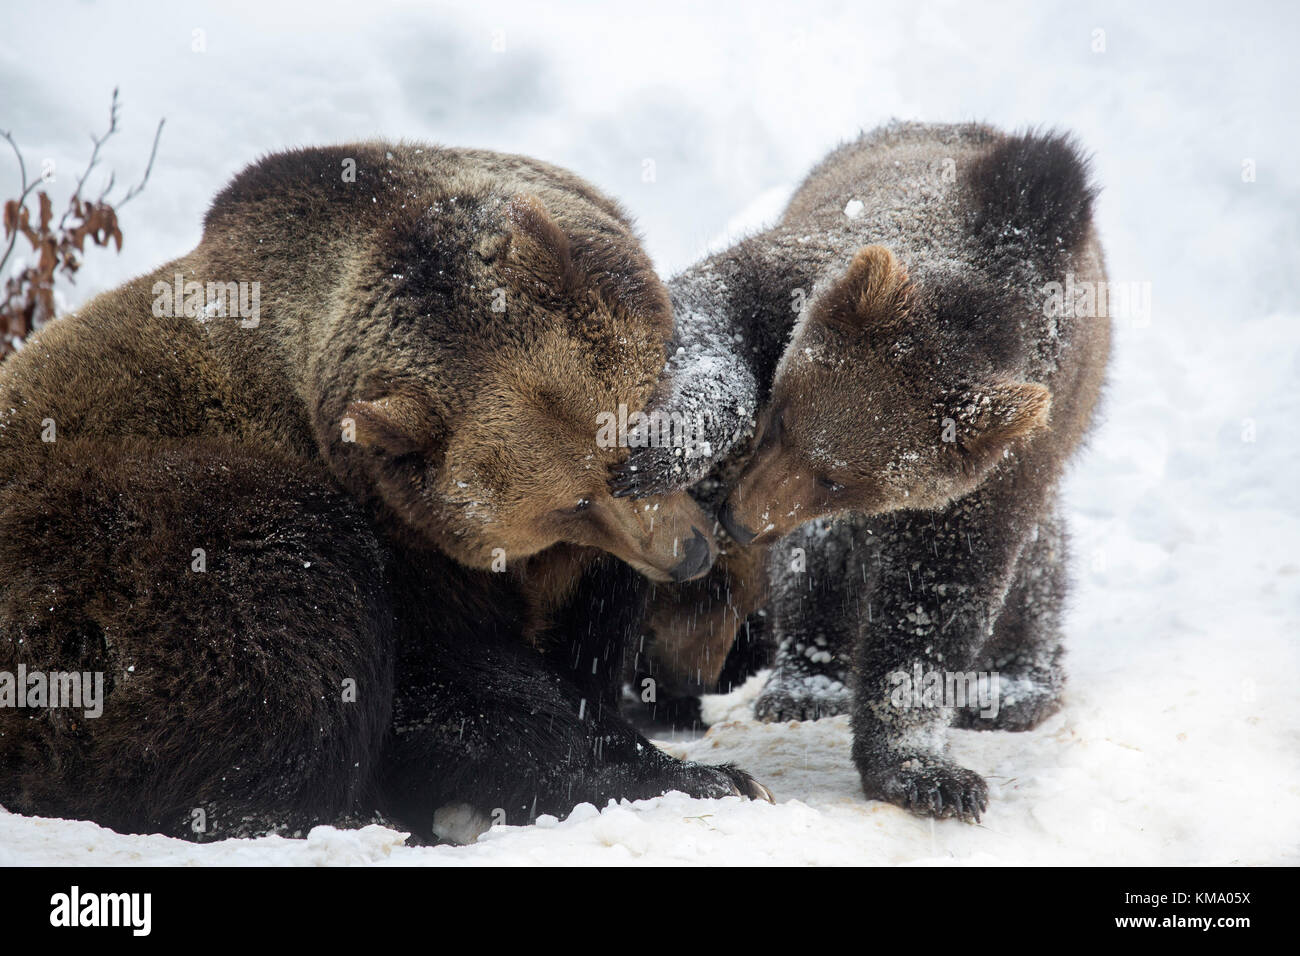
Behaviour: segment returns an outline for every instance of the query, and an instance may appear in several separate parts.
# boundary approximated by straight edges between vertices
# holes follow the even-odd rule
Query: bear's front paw
[[[1063,677],[1054,675],[1048,680],[1004,674],[1000,675],[999,705],[996,711],[990,712],[977,706],[969,706],[957,709],[952,726],[959,729],[974,730],[997,730],[1020,732],[1032,730],[1061,709]]]
[[[778,668],[769,678],[754,705],[755,718],[764,722],[778,722],[816,720],[849,712],[851,701],[850,692],[843,681],[822,674],[795,676],[786,675]]]
[[[876,765],[860,767],[864,792],[868,797],[892,803],[921,816],[940,818],[955,817],[970,823],[977,823],[988,806],[988,786],[981,776],[940,757],[914,754],[906,757],[896,756],[885,766]]]
[[[639,498],[668,494],[683,489],[691,484],[691,480],[685,468],[681,448],[649,446],[631,449],[628,459],[615,469],[610,479],[610,488],[613,496]]]

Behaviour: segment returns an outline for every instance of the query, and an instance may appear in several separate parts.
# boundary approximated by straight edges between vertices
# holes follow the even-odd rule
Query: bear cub
[[[768,279],[728,283],[713,315],[742,318],[740,358],[749,358],[761,413],[753,439],[739,444],[719,520],[736,546],[775,548],[767,559],[767,637],[777,647],[774,671],[756,706],[764,719],[814,718],[851,707],[855,759],[866,794],[926,815],[976,820],[988,805],[985,781],[946,758],[945,727],[1024,730],[1057,709],[1063,682],[1060,616],[1065,587],[1064,533],[1057,500],[1060,475],[1089,428],[1102,384],[1109,346],[1108,320],[1050,294],[1069,280],[1082,289],[1106,279],[1091,212],[1094,193],[1084,159],[1069,138],[1050,134],[1005,135],[987,127],[894,124],[837,149],[808,176],[774,230],[748,241],[724,261],[734,274],[753,261],[801,284],[773,290]],[[795,288],[814,289],[794,322],[778,320]],[[999,688],[995,707],[966,699],[978,688]],[[772,300],[764,311],[747,308],[759,288]],[[663,476],[665,463],[634,459],[630,463]],[[923,694],[915,683],[956,693]]]

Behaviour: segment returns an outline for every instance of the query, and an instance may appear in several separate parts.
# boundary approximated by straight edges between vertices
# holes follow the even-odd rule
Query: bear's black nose
[[[692,528],[693,536],[691,540],[685,543],[683,558],[669,573],[674,582],[682,582],[693,578],[704,572],[709,566],[711,562],[711,551],[708,540],[698,528]]]
[[[718,516],[720,522],[730,537],[742,545],[746,545],[753,541],[757,534],[737,522],[733,514],[729,501],[722,508]]]

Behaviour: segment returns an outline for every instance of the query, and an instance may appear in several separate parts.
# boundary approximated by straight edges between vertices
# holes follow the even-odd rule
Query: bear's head
[[[811,519],[839,513],[875,514],[904,508],[933,509],[976,488],[1015,440],[1047,425],[1052,395],[1043,385],[993,376],[979,378],[931,343],[926,329],[943,325],[954,302],[950,287],[917,288],[889,250],[877,245],[860,248],[845,273],[811,302],[778,366],[770,400],[760,420],[753,455],[737,480],[719,517],[731,535],[745,544],[759,537],[780,537]]]
[[[627,449],[598,442],[600,415],[645,405],[663,366],[672,320],[668,296],[630,230],[620,220],[550,193],[548,201],[565,215],[553,215],[538,195],[497,196],[470,192],[442,198],[437,215],[424,214],[394,230],[361,274],[381,277],[353,283],[362,327],[335,329],[317,404],[316,435],[337,475],[375,503],[377,512],[396,532],[437,548],[470,567],[498,570],[560,543],[608,551],[655,580],[687,580],[707,571],[715,554],[710,522],[685,492],[636,502],[611,496],[608,473],[627,455]]]

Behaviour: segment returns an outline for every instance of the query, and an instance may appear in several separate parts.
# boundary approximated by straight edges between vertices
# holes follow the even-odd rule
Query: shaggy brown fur
[[[697,794],[760,793],[740,771],[683,764],[658,753],[611,709],[607,658],[643,601],[643,576],[683,580],[708,568],[710,542],[698,508],[683,494],[635,504],[609,495],[606,475],[625,452],[595,444],[597,413],[645,404],[661,367],[672,320],[667,297],[618,207],[571,174],[522,156],[374,142],[272,155],[244,171],[215,199],[196,250],[50,324],[0,371],[0,671],[103,671],[108,689],[102,717],[84,720],[71,711],[0,710],[0,802],[12,811],[86,817],[123,829],[194,833],[194,811],[203,810],[207,834],[288,827],[383,809],[424,833],[438,805],[457,800],[521,821],[586,800],[646,796],[674,788]],[[211,307],[214,283],[260,283],[260,309],[234,316]]]

